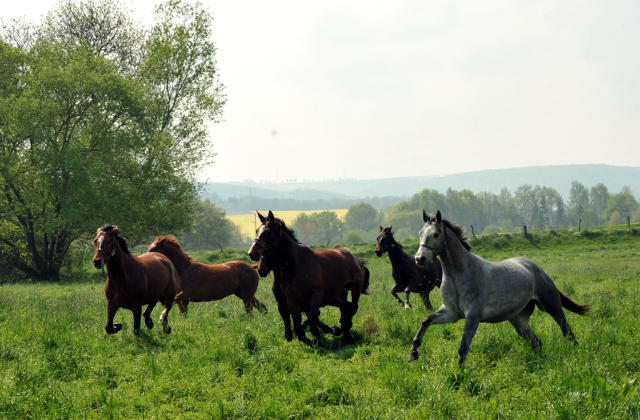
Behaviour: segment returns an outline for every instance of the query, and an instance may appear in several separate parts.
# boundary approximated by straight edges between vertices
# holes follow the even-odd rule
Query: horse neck
[[[114,244],[115,250],[112,256],[106,264],[109,277],[110,280],[117,284],[122,284],[127,282],[127,273],[131,271],[131,266],[136,263],[135,257],[131,254],[125,253],[118,240],[114,238]]]
[[[279,245],[275,249],[275,254],[281,266],[282,266],[282,262],[294,259],[297,253],[301,247],[301,245],[295,241],[283,230],[282,233]]]
[[[184,252],[178,248],[174,246],[166,243],[163,252],[171,261],[176,269],[179,276],[189,267],[192,263],[188,256]]]
[[[453,273],[461,272],[465,271],[466,266],[471,262],[472,255],[463,245],[457,234],[445,226],[446,231],[445,242],[445,250],[440,255],[441,265],[446,272]]]
[[[390,247],[387,248],[387,252],[389,256],[390,260],[392,264],[401,262],[403,259],[403,255],[404,251],[402,250],[400,246],[395,240],[396,239],[392,239],[392,243]]]

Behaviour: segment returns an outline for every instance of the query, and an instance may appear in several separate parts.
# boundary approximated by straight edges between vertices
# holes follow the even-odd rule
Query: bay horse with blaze
[[[100,269],[106,266],[108,275],[105,287],[105,293],[107,300],[107,311],[108,321],[105,329],[108,334],[116,334],[123,326],[119,323],[113,324],[114,316],[119,308],[124,308],[132,311],[134,320],[134,333],[138,332],[140,328],[142,311],[142,305],[148,305],[144,313],[145,323],[150,330],[153,326],[153,322],[150,317],[151,312],[158,301],[164,302],[165,308],[159,320],[163,327],[163,331],[167,334],[171,333],[171,328],[168,324],[168,314],[173,304],[175,296],[178,290],[178,275],[171,261],[165,255],[147,253],[137,257],[130,253],[126,240],[121,234],[121,229],[111,225],[107,225],[97,230],[97,235],[93,242],[95,251],[93,261],[95,268]]]
[[[361,294],[367,290],[363,285],[368,284],[369,272],[361,261],[351,253],[342,249],[327,249],[314,251],[292,239],[293,231],[288,228],[269,211],[267,218],[257,213],[262,224],[256,231],[256,238],[249,252],[250,259],[257,262],[265,252],[273,251],[281,268],[281,289],[287,301],[287,308],[293,321],[293,329],[298,339],[308,345],[313,345],[317,341],[307,339],[300,319],[303,311],[309,317],[310,331],[316,339],[320,338],[318,327],[322,327],[319,318],[320,308],[327,305],[338,307],[341,313],[341,327],[328,327],[333,335],[343,335],[343,342],[347,344],[356,344],[351,331],[353,318],[358,308],[358,302]],[[350,302],[343,298],[345,288],[351,292],[352,301]]]
[[[187,315],[189,302],[202,302],[220,300],[233,294],[242,300],[247,314],[251,314],[254,308],[266,313],[267,307],[254,297],[258,287],[259,277],[254,268],[250,265],[242,261],[230,261],[222,264],[210,265],[195,261],[184,252],[182,247],[173,235],[158,236],[148,248],[149,253],[159,253],[169,258],[176,268],[179,278],[179,291],[174,300],[178,305],[182,314]]]

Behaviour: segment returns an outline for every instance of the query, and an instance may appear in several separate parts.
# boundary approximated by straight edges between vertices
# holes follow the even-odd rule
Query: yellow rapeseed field
[[[259,219],[255,216],[255,212],[237,215],[227,215],[226,217],[234,223],[239,226],[244,236],[254,238],[256,226],[260,225]],[[282,219],[289,227],[292,221],[301,213],[311,214],[320,212],[325,210],[308,210],[304,211],[274,211],[274,215],[278,218]],[[340,219],[343,220],[348,210],[346,209],[333,209],[329,211],[335,212]],[[268,213],[268,210],[265,211],[259,210],[265,217]]]

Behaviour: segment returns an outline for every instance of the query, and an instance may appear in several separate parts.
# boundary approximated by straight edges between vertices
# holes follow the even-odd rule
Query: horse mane
[[[126,254],[130,254],[130,252],[127,241],[119,232],[115,237],[118,242],[120,246]],[[105,232],[109,232],[115,229],[116,227],[112,225],[108,224],[104,224],[106,225],[99,229],[101,231]]]
[[[443,218],[442,223],[456,234],[458,238],[467,251],[471,251],[472,249],[471,245],[468,243],[468,239],[466,236],[466,229],[462,226],[456,223]],[[435,215],[427,215],[432,223],[436,223],[437,221]]]
[[[185,255],[189,260],[193,259],[187,255],[184,251],[183,246],[178,242],[177,238],[173,235],[167,235],[162,237],[158,237],[154,242],[154,244],[158,244],[162,243],[175,246],[176,247],[185,254]]]
[[[300,243],[296,236],[295,232],[291,228],[287,227],[285,222],[281,219],[279,218],[275,218],[276,221],[280,223],[285,232],[297,243]]]

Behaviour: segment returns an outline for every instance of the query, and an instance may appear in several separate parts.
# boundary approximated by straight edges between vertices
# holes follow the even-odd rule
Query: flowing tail
[[[558,291],[560,295],[562,307],[570,311],[583,316],[588,314],[590,310],[590,305],[581,305],[577,303],[570,298],[566,296],[562,293]]]
[[[362,294],[367,295],[369,295],[370,277],[370,273],[368,269],[364,266],[365,261],[362,261],[364,270],[365,272],[365,276],[362,287]]]

